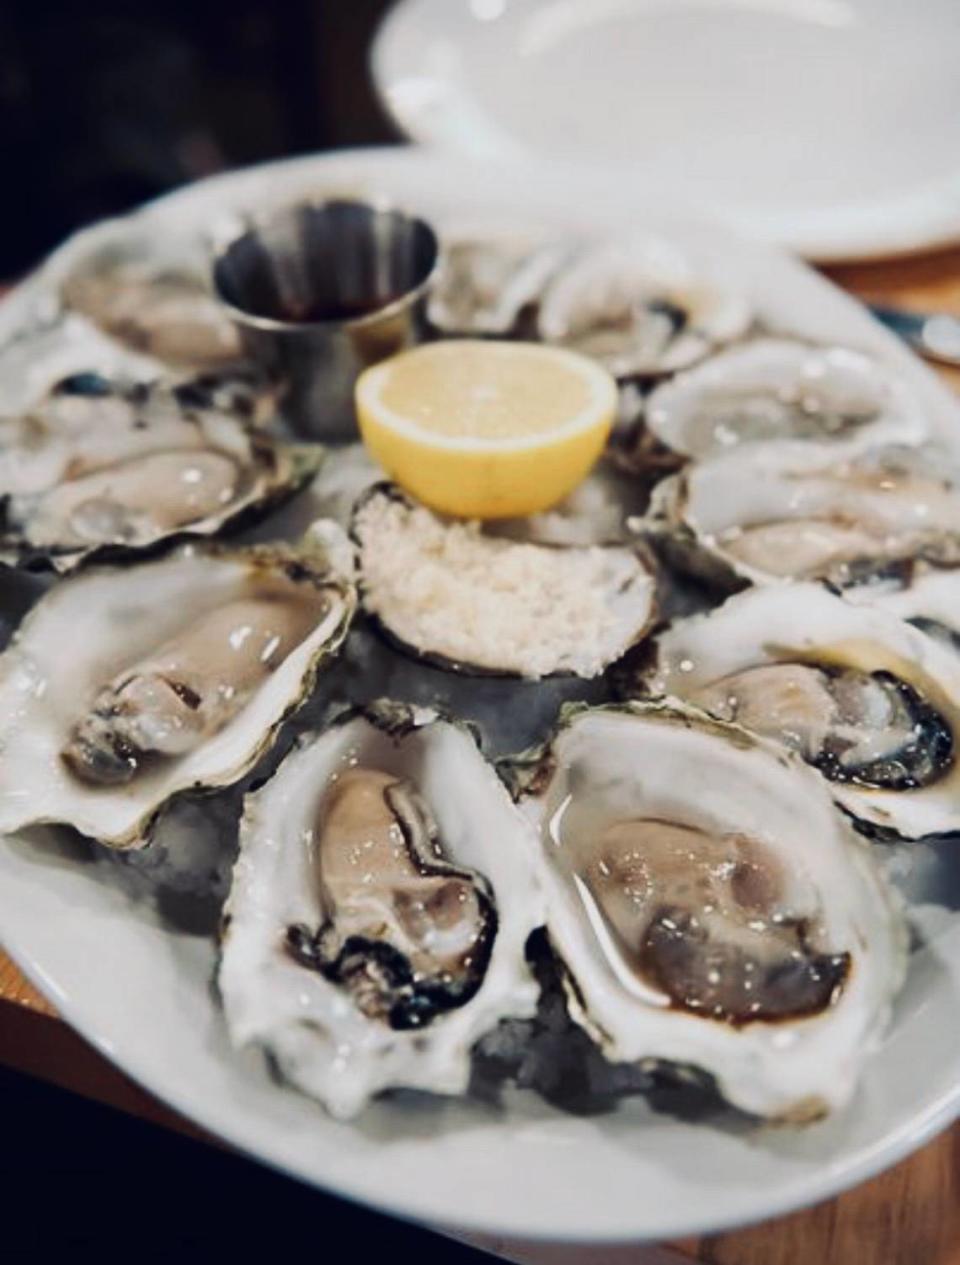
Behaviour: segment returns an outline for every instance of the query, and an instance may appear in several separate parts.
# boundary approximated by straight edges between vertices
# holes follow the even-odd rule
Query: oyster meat
[[[915,838],[960,829],[960,661],[937,641],[887,611],[853,605],[814,583],[742,592],[711,613],[679,621],[657,638],[627,688],[650,695],[679,697],[719,717],[781,741],[820,771],[838,802],[869,831]]]
[[[839,447],[834,455],[825,455],[821,448],[794,443],[753,443],[701,461],[656,486],[649,515],[635,524],[642,534],[658,535],[677,564],[714,580],[764,584],[789,579],[825,579],[844,584],[865,565],[918,556],[949,562],[960,560],[960,494],[956,479],[956,457],[931,446],[922,449],[895,447],[859,452]]]
[[[292,495],[318,470],[324,451],[317,445],[283,445],[247,424],[256,412],[255,392],[246,380],[209,377],[173,385],[118,382],[87,372],[67,378],[26,415],[0,420],[0,495],[4,512],[0,526],[0,561],[23,565],[46,564],[65,572],[99,551],[138,552],[182,535],[207,536],[253,519]]]
[[[893,443],[916,444],[925,438],[930,430],[921,405],[901,378],[865,354],[843,347],[819,347],[794,340],[763,338],[726,350],[653,390],[646,404],[645,424],[654,437],[676,453],[700,459],[750,441],[798,440],[825,445],[853,440],[866,447]]]
[[[560,673],[592,678],[644,635],[654,618],[656,583],[654,565],[642,551],[623,546],[568,548],[517,542],[484,534],[477,524],[446,521],[412,502],[391,485],[377,484],[357,504],[352,529],[360,551],[361,587],[364,606],[388,637],[417,658],[456,670],[540,678]]]
[[[184,367],[212,368],[242,359],[242,346],[235,326],[210,289],[202,267],[189,259],[158,254],[155,243],[131,235],[128,241],[112,240],[108,245],[91,253],[62,283],[61,295],[64,306],[88,318],[93,324],[123,344],[163,362]]]
[[[308,699],[318,672],[332,658],[345,637],[356,604],[352,585],[316,538],[312,547],[188,548],[157,562],[122,568],[90,569],[51,590],[30,613],[0,663],[0,831],[40,822],[63,822],[113,847],[133,847],[145,843],[153,819],[166,802],[181,791],[226,786],[240,780],[271,745],[282,721]]]
[[[905,929],[865,844],[838,813],[818,777],[779,748],[680,704],[663,703],[571,711],[549,748],[514,767],[514,776],[526,789],[522,804],[539,828],[538,870],[546,893],[548,937],[566,972],[569,1013],[612,1061],[706,1074],[729,1103],[752,1114],[800,1123],[839,1108],[851,1097],[862,1063],[881,1038],[904,973]]]
[[[473,1044],[502,1019],[531,1017],[538,993],[524,955],[525,939],[543,917],[526,825],[468,731],[425,710],[383,702],[342,718],[321,735],[308,735],[263,789],[248,797],[241,829],[241,849],[227,906],[219,984],[233,1041],[264,1046],[286,1077],[341,1118],[354,1115],[376,1094],[391,1087],[414,1087],[442,1094],[462,1094],[468,1085]]]
[[[671,243],[643,236],[587,250],[555,276],[543,292],[537,320],[539,334],[545,341],[560,344],[598,359],[618,378],[657,376],[681,369],[702,359],[716,348],[743,335],[752,320],[751,304],[733,285],[683,256]]]

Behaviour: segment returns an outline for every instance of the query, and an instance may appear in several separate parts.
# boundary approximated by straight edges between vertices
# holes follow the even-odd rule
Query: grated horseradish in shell
[[[367,608],[397,640],[423,655],[482,670],[535,678],[558,673],[594,677],[641,636],[652,618],[656,582],[645,559],[632,549],[621,547],[558,548],[490,537],[474,522],[446,521],[386,489],[379,489],[358,508],[353,528],[361,547],[364,600]]]

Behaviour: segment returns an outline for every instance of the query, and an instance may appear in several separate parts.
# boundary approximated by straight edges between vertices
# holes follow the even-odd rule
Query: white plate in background
[[[956,0],[401,0],[381,28],[372,55],[374,76],[383,100],[402,129],[414,139],[480,156],[504,158],[533,154],[615,167],[633,181],[731,218],[744,230],[818,260],[872,257],[960,241],[960,9]]]
[[[140,1083],[202,1126],[264,1162],[324,1188],[401,1215],[490,1234],[607,1242],[680,1237],[767,1218],[831,1196],[897,1161],[960,1114],[960,859],[960,841],[916,846],[915,879],[938,902],[914,909],[927,939],[914,954],[890,1033],[867,1067],[854,1104],[832,1120],[797,1129],[755,1125],[731,1114],[711,1123],[682,1121],[633,1098],[606,1115],[577,1117],[550,1106],[531,1093],[510,1092],[500,1108],[473,1101],[381,1100],[352,1125],[331,1120],[317,1104],[273,1081],[259,1052],[232,1052],[211,985],[217,956],[213,941],[178,931],[43,834],[0,839],[0,941],[78,1031]],[[396,149],[295,160],[215,178],[154,203],[138,217],[149,233],[192,243],[240,210],[326,193],[389,197],[439,220],[458,214],[537,222],[601,233],[642,226],[668,234],[689,251],[724,262],[769,324],[817,339],[845,341],[873,352],[907,376],[937,425],[957,426],[957,404],[937,378],[851,299],[795,260],[621,193],[617,184],[597,181],[595,202],[584,198],[582,181],[557,171],[486,165],[479,189],[474,162]],[[82,233],[0,305],[0,340],[38,308],[65,267],[123,227],[118,221]],[[0,381],[0,413],[4,394],[18,384]]]

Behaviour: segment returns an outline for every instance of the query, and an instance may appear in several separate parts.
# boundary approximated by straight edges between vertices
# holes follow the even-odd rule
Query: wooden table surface
[[[752,1228],[671,1245],[681,1256],[716,1265],[960,1265],[960,1122],[909,1159],[878,1178],[826,1204]],[[12,962],[0,952],[0,1062],[173,1128],[200,1136],[198,1130],[163,1107],[99,1056],[57,1018],[54,1008],[28,984]],[[828,274],[841,285],[868,300],[893,302],[920,310],[960,312],[960,248],[900,261],[829,268]],[[530,1259],[597,1265],[608,1261],[623,1265],[643,1257],[640,1249],[587,1252],[545,1250],[530,1253]],[[960,391],[960,370],[945,375]]]

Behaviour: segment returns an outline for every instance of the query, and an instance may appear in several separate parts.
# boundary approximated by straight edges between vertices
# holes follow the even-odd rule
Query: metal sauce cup
[[[230,313],[249,353],[284,384],[283,410],[295,432],[310,439],[344,441],[358,437],[353,395],[356,378],[363,369],[423,339],[426,329],[426,299],[439,257],[438,237],[426,222],[389,207],[343,200],[291,206],[258,221],[223,248],[213,262],[214,291]]]

